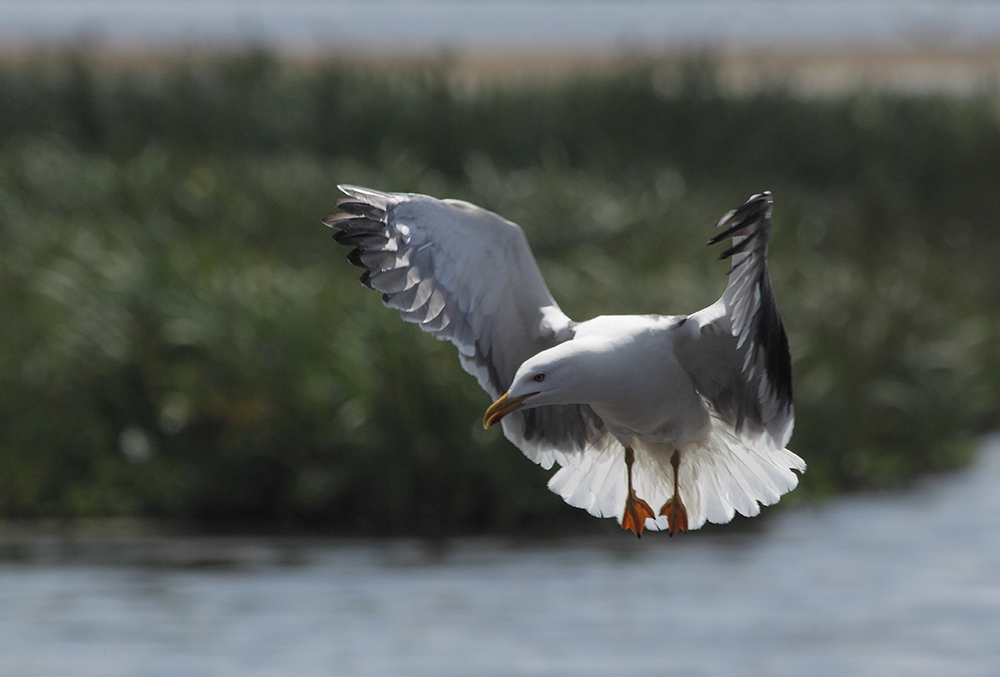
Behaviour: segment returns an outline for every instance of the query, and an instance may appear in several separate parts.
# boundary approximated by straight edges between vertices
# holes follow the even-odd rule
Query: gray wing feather
[[[727,229],[709,241],[710,246],[730,237],[734,242],[719,258],[732,258],[727,288],[719,302],[687,318],[691,324],[684,335],[690,339],[677,342],[677,354],[696,387],[719,415],[731,423],[739,433],[747,427],[752,433],[766,433],[779,448],[784,447],[790,438],[794,421],[791,362],[787,336],[773,295],[766,260],[773,205],[770,192],[751,197],[744,205],[725,215],[716,226]]]
[[[382,293],[383,304],[399,311],[402,318],[441,339],[449,341],[457,347],[463,369],[473,375],[494,400],[508,389],[520,365],[532,355],[573,337],[575,324],[560,310],[545,284],[522,230],[516,224],[467,202],[436,199],[425,195],[388,193],[347,185],[339,187],[350,198],[337,202],[342,212],[323,221],[336,230],[335,241],[353,248],[347,260],[363,269],[361,283]],[[548,467],[553,462],[552,451],[567,453],[578,452],[603,433],[603,421],[587,406],[549,406],[515,412],[503,419],[504,434],[534,460]]]

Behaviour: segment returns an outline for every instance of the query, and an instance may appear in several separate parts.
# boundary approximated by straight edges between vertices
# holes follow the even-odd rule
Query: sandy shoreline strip
[[[610,75],[640,64],[651,67],[655,82],[667,92],[674,86],[679,66],[701,58],[715,65],[719,83],[725,92],[743,94],[780,86],[804,96],[827,96],[867,89],[917,95],[928,94],[962,95],[1000,89],[1000,44],[966,49],[946,49],[935,47],[898,49],[772,50],[753,49],[658,52],[640,50],[598,51],[539,50],[494,53],[446,51],[429,54],[388,53],[380,55],[329,50],[294,54],[273,52],[280,61],[305,67],[332,60],[382,73],[403,72],[423,67],[440,71],[443,66],[458,92],[473,92],[480,87],[539,84],[587,74]],[[182,61],[216,58],[252,50],[252,45],[238,50],[171,49],[132,51],[102,49],[99,44],[84,44],[66,48],[30,48],[0,49],[0,63],[12,67],[37,60],[58,59],[68,53],[82,54],[91,63],[110,68],[160,68]]]

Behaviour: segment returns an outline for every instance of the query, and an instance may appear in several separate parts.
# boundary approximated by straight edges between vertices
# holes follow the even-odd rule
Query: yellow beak
[[[483,421],[484,428],[487,429],[498,422],[508,414],[521,408],[526,399],[538,393],[532,393],[512,398],[508,397],[509,392],[503,395],[486,410]]]

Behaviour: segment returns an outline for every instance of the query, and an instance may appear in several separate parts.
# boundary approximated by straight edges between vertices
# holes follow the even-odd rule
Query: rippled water
[[[286,675],[735,675],[1000,675],[1000,440],[992,440],[976,466],[959,475],[936,479],[905,495],[853,498],[779,514],[759,533],[695,533],[671,539],[655,534],[638,541],[629,537],[528,545],[489,540],[457,541],[438,549],[409,541],[327,543],[183,539],[94,544],[39,541],[8,548],[0,570],[0,674],[5,676]]]

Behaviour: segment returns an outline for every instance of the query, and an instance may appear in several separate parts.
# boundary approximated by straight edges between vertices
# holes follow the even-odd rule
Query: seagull
[[[733,240],[719,259],[731,259],[727,288],[718,302],[690,315],[607,315],[577,323],[562,312],[548,289],[521,227],[501,216],[464,201],[341,185],[340,212],[324,220],[338,243],[351,247],[349,262],[364,269],[361,284],[382,293],[383,304],[399,311],[402,319],[457,347],[462,366],[494,400],[484,413],[485,429],[500,423],[505,436],[531,460],[547,469],[559,466],[547,485],[568,503],[598,517],[615,517],[623,528],[640,537],[644,529],[676,533],[701,528],[706,522],[729,523],[737,512],[751,518],[796,486],[806,462],[786,448],[793,429],[792,370],[787,336],[774,298],[766,261],[773,206],[771,193],[757,194],[717,223],[723,229],[708,245]]]

